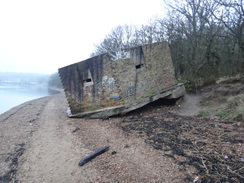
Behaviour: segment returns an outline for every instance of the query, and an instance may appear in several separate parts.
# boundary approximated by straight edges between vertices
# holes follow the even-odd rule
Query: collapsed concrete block
[[[99,118],[121,114],[134,110],[161,98],[177,98],[183,96],[185,93],[185,89],[183,84],[178,84],[175,78],[175,73],[171,58],[169,46],[167,42],[160,42],[132,48],[128,50],[125,57],[120,57],[112,55],[108,53],[93,57],[88,59],[59,69],[59,73],[70,108],[68,115],[71,117],[78,117]]]

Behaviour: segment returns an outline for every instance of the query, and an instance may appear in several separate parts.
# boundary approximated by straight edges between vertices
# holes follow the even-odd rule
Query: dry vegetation
[[[227,83],[205,87],[201,91],[202,98],[201,102],[203,110],[199,112],[199,116],[180,116],[175,113],[177,105],[161,106],[162,102],[159,102],[134,112],[122,119],[120,124],[124,131],[135,133],[144,138],[146,143],[148,143],[156,149],[163,152],[165,156],[172,158],[177,164],[181,165],[180,171],[188,171],[185,180],[191,182],[195,179],[192,175],[198,176],[201,182],[244,182],[244,142],[243,99],[243,93],[244,89],[243,82]],[[192,172],[189,167],[193,167],[196,169]]]
[[[243,93],[241,94],[240,94],[236,96],[232,96],[227,99],[228,108],[226,109],[230,110],[234,111],[231,113],[233,114],[232,117],[234,120],[240,121],[244,121],[244,93]]]

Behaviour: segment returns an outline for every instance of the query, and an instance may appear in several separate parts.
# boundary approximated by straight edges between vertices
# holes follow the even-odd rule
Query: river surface
[[[35,99],[50,95],[48,91],[47,87],[35,86],[9,86],[5,85],[1,86],[0,84],[0,115],[10,109],[25,102]]]

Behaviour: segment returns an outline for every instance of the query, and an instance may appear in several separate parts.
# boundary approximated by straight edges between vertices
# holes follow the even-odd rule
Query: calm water
[[[1,114],[14,107],[27,101],[39,98],[49,95],[47,87],[33,86],[1,86],[0,84],[0,114]]]

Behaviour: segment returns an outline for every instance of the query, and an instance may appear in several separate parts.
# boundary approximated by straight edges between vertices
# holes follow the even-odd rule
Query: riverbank
[[[40,124],[37,122],[46,104],[47,104],[51,97],[46,97],[34,100],[27,102],[15,107],[8,111],[0,115],[0,140],[1,138],[0,147],[0,182],[7,182],[12,179],[15,175],[19,164],[18,158],[22,155],[29,144],[34,132],[39,128]]]
[[[59,94],[31,101],[14,108],[0,116],[0,168],[0,182],[73,182],[168,182],[172,183],[185,182],[192,182],[197,178],[208,183],[212,179],[216,182],[226,181],[239,182],[243,181],[243,158],[244,154],[243,137],[243,122],[224,121],[221,117],[206,118],[202,116],[198,117],[202,109],[200,103],[216,93],[220,88],[207,88],[206,92],[198,95],[187,95],[184,102],[165,106],[161,103],[153,104],[125,115],[111,118],[107,120],[95,119],[84,119],[68,118],[66,112],[68,106],[63,92]],[[81,167],[77,166],[80,160],[98,149],[110,144],[110,149],[90,162]],[[223,98],[215,102],[218,107]],[[217,93],[218,98],[223,96]],[[210,108],[213,112],[213,104]],[[221,167],[216,170],[216,166]]]
[[[172,180],[169,182],[178,182],[180,175],[173,172],[178,168],[173,161],[162,156],[151,147],[144,143],[144,140],[135,136],[124,133],[121,128],[116,127],[119,118],[114,118],[113,122],[111,121],[76,119],[71,119],[66,116],[67,104],[63,93],[49,97],[46,97],[28,102],[16,107],[0,116],[0,132],[1,136],[0,155],[0,166],[5,168],[0,170],[0,182],[16,181],[25,182],[112,182],[116,181],[133,182],[154,180],[154,182],[161,180]],[[110,145],[110,150],[94,160],[81,167],[78,166],[79,159],[106,145]],[[110,153],[117,152],[116,154]]]

